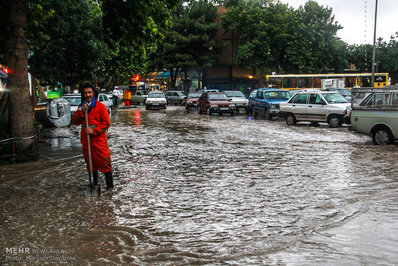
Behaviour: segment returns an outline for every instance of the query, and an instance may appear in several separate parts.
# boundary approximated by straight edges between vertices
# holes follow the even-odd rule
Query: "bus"
[[[343,73],[341,74],[293,74],[271,75],[266,75],[266,80],[268,87],[285,89],[290,90],[295,90],[305,88],[317,88],[321,89],[321,80],[326,79],[343,79],[344,81],[345,88],[350,89],[357,86],[362,87],[371,87],[372,73]],[[389,80],[388,73],[374,73],[374,87],[383,87],[389,85]]]

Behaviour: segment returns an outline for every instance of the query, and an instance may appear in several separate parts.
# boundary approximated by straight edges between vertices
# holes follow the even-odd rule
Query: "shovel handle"
[[[92,163],[91,148],[90,139],[90,135],[86,133],[87,139],[88,158],[89,171],[90,177],[90,185],[92,184],[91,179],[93,172]],[[86,130],[89,125],[88,118],[88,112],[86,108],[85,110],[85,114]]]

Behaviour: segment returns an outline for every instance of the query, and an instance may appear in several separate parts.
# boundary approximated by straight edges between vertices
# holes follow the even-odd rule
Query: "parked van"
[[[398,86],[388,86],[381,88],[353,88],[353,93],[364,93],[368,94],[359,105],[352,105],[351,118],[352,129],[357,132],[367,134],[372,136],[373,143],[377,145],[386,144],[391,144],[398,139]]]

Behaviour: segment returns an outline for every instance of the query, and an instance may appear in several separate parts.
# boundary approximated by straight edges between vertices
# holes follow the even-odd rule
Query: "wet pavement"
[[[398,145],[374,146],[369,137],[348,131],[347,127],[332,129],[325,124],[317,127],[306,124],[289,127],[282,121],[268,121],[263,118],[252,119],[244,115],[233,116],[201,115],[178,106],[171,106],[164,110],[148,110],[144,108],[120,109],[112,114],[112,125],[108,133],[115,178],[115,189],[103,192],[101,196],[88,196],[84,193],[88,178],[81,152],[76,127],[57,129],[41,133],[41,161],[0,167],[0,247],[0,263],[5,264],[51,264],[70,263],[81,264],[184,265],[190,264],[239,265],[289,264],[298,265],[369,265],[374,264],[389,265],[398,263]],[[106,183],[101,175],[103,188]]]

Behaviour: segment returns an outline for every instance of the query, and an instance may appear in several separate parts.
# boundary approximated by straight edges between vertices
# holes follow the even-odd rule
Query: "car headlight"
[[[271,104],[270,109],[277,109],[277,105],[272,105]]]
[[[229,107],[231,108],[235,108],[237,106],[234,104],[230,104]]]
[[[217,105],[211,105],[211,108],[217,108],[219,106]]]

